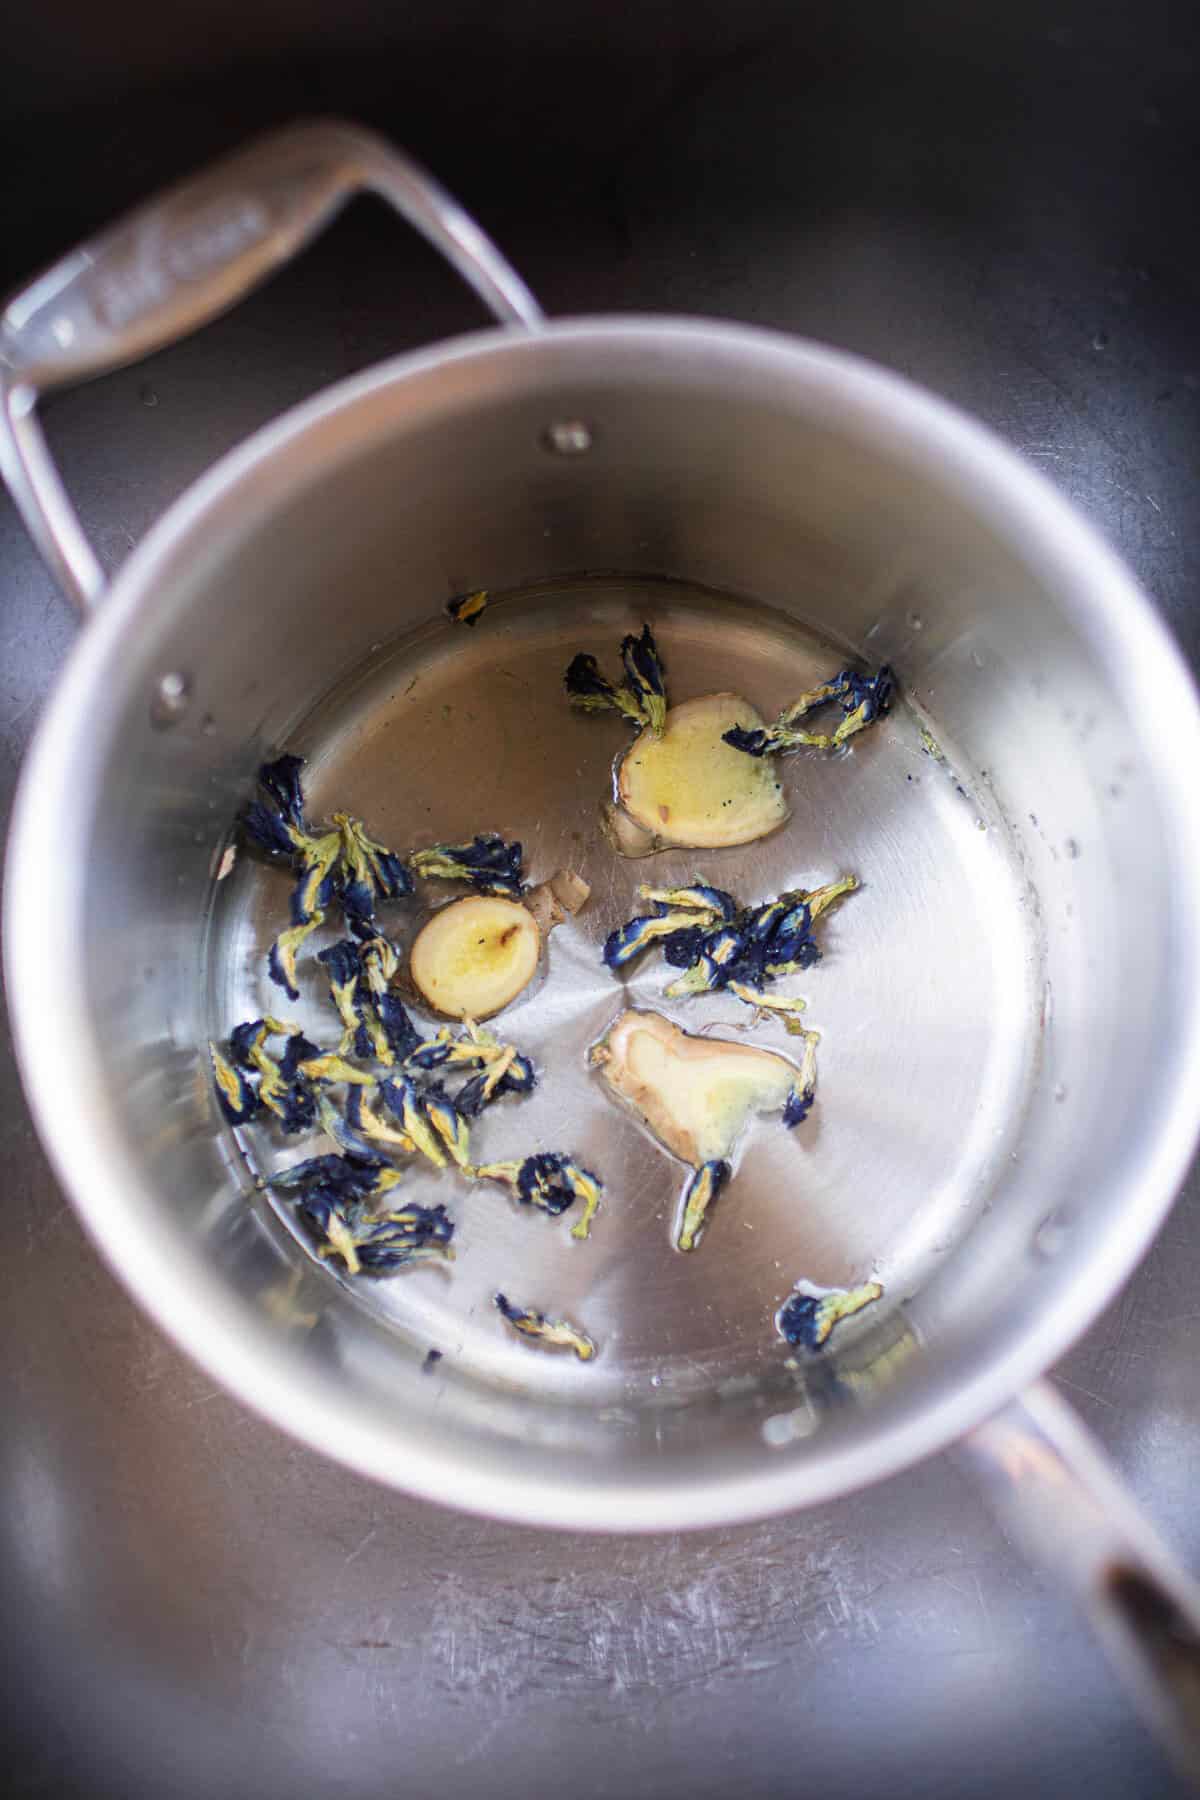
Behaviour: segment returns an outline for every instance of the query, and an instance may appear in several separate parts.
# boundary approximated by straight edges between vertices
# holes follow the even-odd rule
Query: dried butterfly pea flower
[[[399,968],[399,956],[389,940],[381,936],[375,936],[360,942],[359,951],[362,970],[373,995],[379,1000],[387,994],[389,984]]]
[[[477,624],[489,602],[489,595],[486,589],[454,597],[446,603],[446,610],[452,621],[473,627]]]
[[[619,970],[640,955],[653,943],[686,931],[689,945],[696,930],[694,913],[682,909],[674,910],[663,907],[653,914],[635,916],[609,934],[602,950],[603,960],[610,969]]]
[[[365,1034],[357,1000],[362,971],[359,947],[353,940],[343,940],[318,953],[318,960],[326,967],[330,982],[330,993],[344,1028],[339,1048],[341,1054],[369,1054],[369,1039],[364,1046]]]
[[[469,1128],[466,1120],[459,1111],[453,1099],[435,1083],[422,1095],[420,1104],[423,1114],[457,1166],[462,1170],[470,1172],[469,1148]]]
[[[858,887],[857,879],[850,875],[815,890],[794,889],[756,906],[730,912],[726,906],[709,916],[717,922],[699,925],[682,922],[693,916],[681,906],[673,910],[666,904],[669,896],[690,891],[734,904],[730,895],[700,887],[690,890],[641,890],[655,901],[656,916],[638,916],[609,936],[602,955],[609,968],[619,968],[657,940],[669,964],[684,970],[665,990],[668,997],[678,998],[727,988],[760,990],[770,981],[813,965],[822,954],[813,934],[814,925],[835,901]]]
[[[638,698],[629,688],[616,686],[601,673],[594,655],[581,652],[575,656],[565,672],[564,683],[572,705],[582,711],[615,710],[641,729],[646,723]]]
[[[253,1119],[260,1109],[258,1094],[243,1068],[224,1055],[216,1044],[210,1042],[209,1049],[216,1093],[224,1116],[231,1125],[242,1125]]]
[[[405,1075],[381,1077],[377,1084],[377,1092],[416,1150],[423,1155],[437,1168],[445,1168],[447,1159],[442,1139],[423,1109],[420,1094],[411,1080]]]
[[[789,1344],[815,1351],[822,1347],[839,1321],[860,1311],[880,1298],[884,1291],[880,1282],[872,1281],[852,1289],[822,1289],[806,1281],[797,1282],[794,1293],[776,1314],[776,1327]]]
[[[285,1134],[292,1135],[311,1128],[316,1117],[316,1096],[310,1080],[303,1071],[297,1057],[315,1049],[296,1026],[268,1017],[245,1022],[234,1029],[229,1038],[230,1057],[234,1063],[258,1074],[258,1098],[260,1105],[278,1118]],[[268,1049],[269,1040],[281,1036],[288,1040],[281,1058],[275,1058]]]
[[[301,772],[305,759],[293,754],[283,754],[278,759],[262,764],[258,772],[258,781],[269,796],[278,814],[288,823],[301,832],[306,830]]]
[[[298,848],[294,829],[275,809],[257,801],[250,801],[240,817],[243,830],[255,846],[276,859],[294,858]]]
[[[397,996],[391,993],[384,993],[376,1000],[376,1011],[394,1062],[402,1062],[420,1042],[420,1034],[414,1025],[407,1011]]]
[[[676,1242],[677,1248],[686,1252],[694,1249],[703,1230],[709,1209],[730,1178],[731,1170],[730,1164],[722,1159],[706,1161],[694,1170],[684,1190],[682,1215]]]
[[[346,1103],[346,1123],[362,1139],[408,1153],[415,1153],[416,1147],[411,1137],[403,1130],[389,1123],[375,1108],[366,1089],[357,1086],[350,1089]]]
[[[532,1091],[536,1084],[536,1072],[532,1061],[508,1046],[505,1055],[465,1083],[456,1096],[456,1106],[467,1119],[477,1117],[492,1101],[508,1094],[523,1095]]]
[[[780,716],[773,726],[748,730],[738,726],[724,733],[724,742],[755,757],[809,747],[826,750],[835,749],[888,712],[896,690],[894,671],[885,664],[871,677],[847,667],[833,679],[801,694]],[[831,704],[839,705],[844,717],[832,734],[813,734],[802,729],[799,722],[818,709]]]
[[[621,654],[628,688],[638,702],[643,720],[656,736],[662,735],[667,709],[665,685],[662,665],[650,627],[644,623],[640,637],[629,634],[622,639]]]
[[[404,1207],[376,1218],[364,1217],[355,1227],[354,1248],[362,1272],[371,1275],[385,1275],[407,1266],[426,1260],[453,1260],[452,1240],[455,1227],[443,1205],[426,1206],[410,1203]]]
[[[726,891],[707,885],[698,879],[690,885],[658,889],[645,884],[639,885],[638,896],[660,908],[682,909],[692,913],[708,915],[714,920],[732,918],[738,910],[737,903],[733,896]]]
[[[572,1230],[572,1236],[586,1239],[603,1191],[601,1180],[565,1154],[541,1152],[519,1161],[505,1161],[478,1166],[475,1172],[478,1178],[495,1180],[506,1184],[520,1203],[532,1206],[558,1217],[580,1199],[583,1205],[582,1216]]]
[[[413,891],[412,879],[402,860],[396,853],[369,837],[361,820],[345,813],[335,813],[332,818],[338,834],[342,881],[340,899],[347,926],[356,937],[370,939],[376,937],[375,911],[377,904],[406,896]]]
[[[648,728],[654,736],[661,736],[666,718],[667,704],[662,664],[652,632],[646,623],[640,636],[628,634],[621,642],[621,654],[626,680],[619,688],[602,675],[594,656],[581,652],[574,657],[565,674],[564,681],[571,703],[580,709],[588,711],[615,710],[640,728]]]
[[[520,842],[509,843],[496,833],[481,833],[465,845],[438,845],[414,852],[410,858],[410,866],[417,875],[433,879],[464,881],[479,893],[519,899],[524,892],[523,871],[523,848]]]
[[[375,1078],[372,1074],[357,1067],[340,1054],[329,1052],[319,1052],[314,1056],[299,1063],[300,1072],[309,1082],[374,1086]]]
[[[548,1318],[544,1313],[514,1305],[502,1292],[494,1294],[494,1304],[508,1323],[523,1337],[546,1348],[571,1350],[582,1362],[592,1360],[596,1354],[596,1344],[587,1334],[565,1320]]]
[[[790,1034],[803,1036],[804,1046],[798,1073],[786,1101],[783,1113],[783,1124],[789,1131],[807,1119],[815,1097],[816,1075],[816,1051],[820,1038],[817,1032],[796,1027],[789,1021],[786,1026]]]
[[[342,1154],[364,1164],[383,1165],[387,1160],[371,1141],[369,1136],[358,1128],[357,1109],[351,1107],[349,1095],[345,1108],[341,1110],[325,1091],[317,1095],[317,1118],[321,1127],[337,1146]],[[364,1092],[360,1087],[350,1089],[350,1096],[356,1096]]]
[[[344,1027],[339,1053],[377,1061],[389,1066],[409,1055],[420,1038],[401,1002],[386,990],[386,971],[394,972],[398,960],[392,947],[382,938],[373,938],[361,945],[348,938],[317,954],[329,972],[331,993]]]
[[[381,1210],[379,1204],[401,1179],[399,1172],[388,1166],[368,1165],[348,1156],[313,1157],[272,1178],[266,1185],[278,1190],[294,1205],[320,1243],[319,1255],[341,1258],[349,1273],[384,1274],[428,1257],[449,1257],[454,1227],[443,1207],[409,1205]]]

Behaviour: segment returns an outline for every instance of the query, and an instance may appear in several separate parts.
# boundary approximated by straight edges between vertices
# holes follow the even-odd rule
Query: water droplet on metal
[[[587,452],[592,447],[593,435],[589,426],[581,420],[567,420],[553,423],[546,428],[542,437],[543,446],[555,454],[566,455],[577,455]]]
[[[1103,351],[1109,346],[1110,340],[1108,332],[1102,329],[1096,331],[1092,339],[1092,348],[1097,351]]]
[[[190,698],[190,682],[187,676],[179,671],[172,671],[163,675],[158,681],[151,704],[151,716],[154,723],[165,726],[175,724],[187,711]]]
[[[1036,1254],[1048,1260],[1059,1254],[1066,1242],[1067,1232],[1064,1222],[1057,1214],[1051,1213],[1038,1225],[1033,1238],[1033,1247]]]
[[[976,669],[983,669],[985,665],[985,660],[981,652],[974,649],[971,653],[971,660]]]
[[[906,621],[910,629],[917,631],[922,630],[924,623],[922,615],[917,610],[910,610],[906,617]]]
[[[215,735],[217,728],[215,719],[211,713],[206,713],[201,722],[201,730],[204,735],[209,736]]]
[[[796,1440],[810,1436],[816,1428],[817,1419],[809,1407],[800,1407],[785,1413],[774,1414],[763,1421],[761,1429],[763,1439],[770,1448],[781,1448]]]
[[[158,403],[158,396],[154,388],[148,384],[143,384],[139,390],[139,398],[142,404],[148,407],[156,407]]]
[[[1064,1102],[1069,1094],[1066,1085],[1060,1082],[1055,1085],[1053,1089],[1053,1098],[1055,1102],[1060,1104]]]
[[[1081,854],[1081,849],[1079,843],[1073,837],[1069,837],[1066,841],[1065,846],[1066,853],[1069,858],[1075,860],[1079,858]]]

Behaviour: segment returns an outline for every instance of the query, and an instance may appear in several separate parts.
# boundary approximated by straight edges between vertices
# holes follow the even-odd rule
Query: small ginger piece
[[[727,1158],[752,1114],[785,1111],[802,1073],[785,1056],[750,1045],[688,1034],[659,1014],[631,1009],[622,1014],[591,1054],[609,1088],[632,1106],[663,1146],[695,1169]]]
[[[573,871],[561,868],[546,881],[532,888],[525,897],[525,903],[534,917],[543,938],[569,917],[579,912],[589,897],[591,890],[589,884]]]
[[[537,969],[541,948],[541,935],[532,912],[523,903],[498,896],[474,895],[455,901],[435,912],[413,941],[408,970],[414,987],[433,1010],[446,1017],[480,1020],[490,1017],[512,1002],[525,989]]]
[[[647,846],[639,850],[637,835],[626,832],[632,847],[626,848],[616,819],[608,827],[617,849],[624,855],[648,854],[657,847],[715,848],[743,844],[767,835],[788,819],[788,807],[770,760],[746,756],[725,741],[725,733],[736,728],[752,731],[763,728],[761,716],[745,698],[729,692],[701,696],[669,709],[660,736],[648,728],[638,735],[620,762],[617,785],[620,807]]]

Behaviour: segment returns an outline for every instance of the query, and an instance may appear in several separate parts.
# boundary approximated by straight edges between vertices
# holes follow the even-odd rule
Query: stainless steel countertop
[[[289,1444],[222,1395],[143,1320],[83,1239],[36,1145],[6,1047],[2,1126],[8,1215],[0,1275],[6,1429],[0,1454],[0,1552],[10,1673],[3,1734],[12,1791],[25,1794],[373,1800],[387,1794],[720,1797],[851,1790],[858,1796],[1171,1795],[1178,1790],[1053,1581],[1022,1563],[950,1456],[837,1505],[754,1528],[647,1540],[544,1536],[462,1518],[379,1491]],[[269,119],[335,104],[392,130],[459,186],[553,312],[618,307],[716,313],[812,334],[875,356],[955,398],[1032,456],[1116,542],[1197,659],[1200,650],[1195,485],[1200,429],[1197,256],[1189,231],[1196,162],[1194,47],[1171,37],[1168,8],[1067,5],[1047,24],[1022,5],[956,27],[953,8],[909,7],[886,39],[855,47],[835,8],[819,8],[818,42],[768,4],[723,31],[718,52],[640,43],[603,145],[562,100],[577,71],[565,48],[543,112],[516,78],[520,32],[496,48],[505,104],[463,137],[487,72],[465,75],[441,124],[413,69],[278,70],[269,88],[225,78],[134,97],[111,118],[94,94],[66,121],[43,108],[6,135],[0,285],[14,281],[150,186]],[[474,322],[474,307],[412,242],[364,208],[300,266],[196,341],[50,407],[50,431],[106,561],[114,565],[176,490],[254,424],[354,366]],[[1200,1185],[1194,1177],[1148,1260],[1121,1298],[1054,1374],[1184,1557],[1200,1569]],[[73,623],[0,499],[0,797],[4,801]]]

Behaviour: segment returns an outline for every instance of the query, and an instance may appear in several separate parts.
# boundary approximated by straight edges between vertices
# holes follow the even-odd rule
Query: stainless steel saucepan
[[[62,1182],[113,1267],[174,1339],[263,1416],[360,1471],[438,1501],[524,1522],[621,1530],[713,1525],[828,1500],[964,1437],[1035,1540],[1058,1560],[1176,1742],[1195,1748],[1196,1596],[1040,1376],[1109,1301],[1163,1221],[1200,1123],[1200,717],[1184,665],[1128,573],[1056,493],[988,433],[905,381],[825,347],[705,321],[619,317],[548,321],[494,248],[425,174],[364,131],[317,123],[266,140],[152,203],[12,298],[0,324],[0,459],[17,505],[86,622],[38,733],[22,782],[8,858],[4,963],[28,1100]],[[593,884],[589,906],[551,940],[547,975],[504,1019],[544,1073],[536,1094],[488,1113],[487,1155],[569,1147],[606,1180],[606,1201],[587,1244],[501,1195],[430,1176],[458,1221],[458,1262],[367,1284],[320,1265],[253,1182],[275,1147],[235,1141],[213,1102],[205,1045],[240,1019],[278,1008],[262,955],[286,908],[286,881],[245,855],[215,879],[257,764],[282,746],[305,754],[313,814],[348,808],[399,849],[494,829],[522,839],[534,878],[571,865]],[[698,1252],[679,1255],[668,1236],[682,1171],[604,1098],[585,1053],[625,1002],[663,1006],[653,965],[618,988],[597,954],[649,867],[616,859],[595,828],[622,725],[568,711],[561,670],[579,648],[604,654],[645,618],[665,651],[672,698],[734,688],[769,715],[851,652],[898,668],[905,702],[840,758],[801,754],[780,765],[792,821],[749,848],[661,855],[655,878],[706,876],[748,900],[853,870],[863,886],[827,923],[824,960],[802,981],[821,1056],[819,1105],[798,1133],[757,1132]],[[37,395],[155,350],[231,305],[363,189],[386,198],[452,260],[501,324],[344,382],[259,433],[180,498],[108,585],[63,492],[35,420]],[[877,1276],[886,1293],[813,1357],[789,1359],[772,1317],[796,1279],[840,1285]],[[538,1354],[505,1332],[490,1303],[495,1288],[582,1322],[602,1347],[593,1365]],[[446,598],[479,587],[497,597],[472,632],[447,620]],[[720,998],[676,1013],[694,1028],[742,1023]]]

